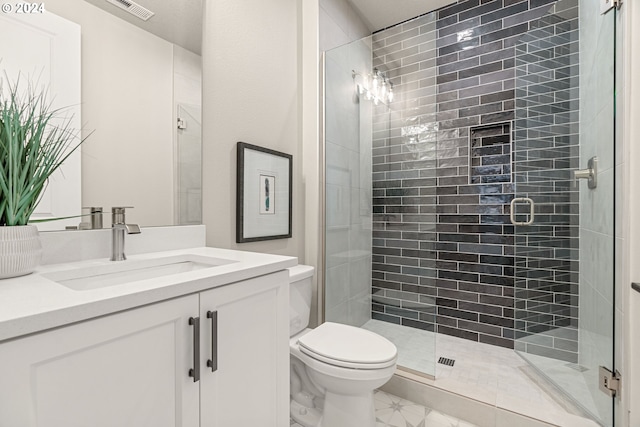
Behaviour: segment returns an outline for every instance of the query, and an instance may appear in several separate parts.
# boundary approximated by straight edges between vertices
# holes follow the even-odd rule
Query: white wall
[[[316,267],[316,273],[312,282],[314,290],[311,309],[310,320],[311,327],[315,327],[319,323],[318,306],[322,306],[322,297],[317,291],[317,283],[323,279],[321,256],[323,249],[321,244],[324,233],[322,224],[321,201],[322,197],[320,189],[324,176],[321,166],[322,148],[320,144],[322,131],[321,126],[321,94],[320,89],[321,61],[319,47],[319,39],[320,33],[319,19],[320,9],[318,0],[308,0],[301,2],[299,31],[302,54],[299,59],[299,69],[302,75],[301,139],[303,143],[303,181],[305,186],[304,195],[305,228],[304,257],[306,263]]]
[[[265,0],[261,1],[237,0],[205,1],[203,51],[203,220],[207,228],[207,244],[211,246],[297,256],[302,259],[304,247],[304,199],[301,167],[302,161],[302,146],[300,127],[300,111],[301,99],[298,63],[298,2],[294,0]],[[293,155],[293,238],[241,244],[235,243],[236,213],[236,144],[240,141],[258,145]]]
[[[83,1],[51,0],[46,3],[47,10],[82,25],[82,116],[84,132],[95,131],[82,147],[82,206],[135,206],[127,215],[127,221],[148,226],[173,224],[173,145],[173,45]],[[109,226],[110,216],[105,214],[105,226]]]
[[[201,105],[202,101],[202,57],[179,46],[175,45],[173,49],[173,69],[174,73],[173,90],[175,104],[181,103],[193,105]]]

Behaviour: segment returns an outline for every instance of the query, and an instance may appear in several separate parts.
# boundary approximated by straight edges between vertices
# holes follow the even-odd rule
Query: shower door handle
[[[523,197],[521,198],[515,198],[511,200],[510,207],[510,220],[513,225],[518,225],[520,226],[525,225],[529,225],[533,224],[535,215],[535,205],[534,201],[530,198]],[[516,221],[516,203],[527,203],[530,207],[529,216],[529,220],[524,222],[520,222]]]
[[[572,187],[576,188],[578,179],[586,179],[588,183],[588,188],[593,189],[597,188],[598,158],[595,156],[588,160],[587,169],[577,170],[572,171]]]

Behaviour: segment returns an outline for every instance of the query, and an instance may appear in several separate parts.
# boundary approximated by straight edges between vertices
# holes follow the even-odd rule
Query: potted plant
[[[20,77],[12,84],[5,73],[5,78],[0,83],[0,278],[14,277],[31,273],[39,264],[42,252],[37,228],[29,224],[29,219],[39,201],[50,177],[79,146],[84,141],[79,138],[79,130],[70,127],[70,118],[66,116],[65,109],[53,108],[46,95],[46,89],[37,89],[32,83],[27,83],[24,91],[20,86]]]

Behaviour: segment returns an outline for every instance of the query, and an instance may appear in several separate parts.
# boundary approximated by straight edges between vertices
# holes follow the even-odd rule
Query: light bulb
[[[378,75],[376,73],[373,77],[372,84],[373,89],[376,90],[377,90],[379,83]]]
[[[387,97],[389,102],[392,102],[394,97],[394,95],[392,86],[390,86]]]

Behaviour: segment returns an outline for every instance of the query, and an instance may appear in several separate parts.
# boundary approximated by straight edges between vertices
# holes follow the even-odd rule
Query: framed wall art
[[[292,234],[292,156],[288,154],[242,142],[237,142],[237,184],[236,207],[236,243],[242,243],[275,239],[290,238]]]

